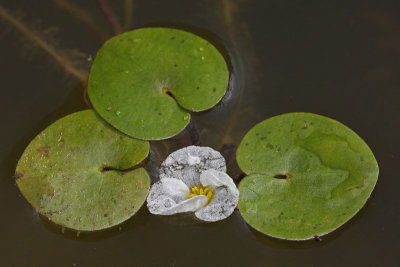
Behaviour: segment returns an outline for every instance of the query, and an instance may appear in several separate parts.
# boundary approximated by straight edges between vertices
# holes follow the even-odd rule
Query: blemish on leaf
[[[51,153],[49,151],[50,147],[48,146],[43,146],[45,147],[38,148],[37,151],[38,153],[46,157],[49,157],[49,153]]]
[[[77,153],[81,151],[79,150],[81,150],[79,146],[74,146],[70,148],[69,151],[74,152],[72,153]]]
[[[16,172],[14,176],[15,180],[21,179],[20,178],[24,175],[22,173]]]

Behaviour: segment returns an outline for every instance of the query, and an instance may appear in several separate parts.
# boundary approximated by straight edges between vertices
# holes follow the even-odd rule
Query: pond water
[[[3,215],[0,221],[0,266],[268,266],[309,265],[395,266],[399,264],[398,228],[400,221],[398,189],[400,184],[396,169],[399,158],[400,114],[399,98],[400,66],[400,7],[396,1],[311,1],[175,0],[171,1],[141,0],[109,1],[123,31],[144,26],[161,25],[188,29],[205,37],[219,48],[231,63],[231,78],[230,87],[222,102],[211,110],[193,115],[191,128],[173,139],[160,142],[152,142],[152,158],[147,166],[151,174],[156,173],[157,166],[170,152],[193,143],[209,146],[222,152],[228,161],[228,173],[237,181],[242,177],[235,161],[235,150],[246,132],[257,123],[269,117],[283,113],[298,111],[311,112],[334,118],[356,131],[368,144],[377,158],[380,168],[380,174],[376,188],[364,208],[351,220],[337,231],[323,237],[322,241],[288,242],[266,237],[251,229],[236,210],[227,220],[210,224],[195,224],[182,220],[151,215],[145,206],[132,218],[119,226],[102,232],[77,234],[60,228],[41,218],[21,195],[13,178],[16,164],[25,147],[44,128],[62,116],[87,108],[83,95],[84,84],[91,62],[86,59],[94,56],[102,43],[113,35],[113,28],[105,17],[99,4],[105,1],[51,0],[30,1],[26,0],[4,1],[0,2],[0,82],[0,112],[2,125],[0,155],[0,209]]]

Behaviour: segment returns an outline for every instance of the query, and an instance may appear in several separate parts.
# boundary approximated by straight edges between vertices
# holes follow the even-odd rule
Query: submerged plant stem
[[[237,39],[235,30],[237,29],[237,25],[235,25],[234,20],[234,16],[237,10],[236,4],[233,4],[231,0],[222,0],[222,4],[224,23],[226,27],[233,46],[234,51],[238,54],[239,49],[237,44],[235,40]],[[231,116],[221,141],[222,144],[228,144],[235,143],[231,135],[232,129],[234,128],[238,115],[239,110],[237,107],[233,112],[232,116]],[[240,90],[239,94],[239,99],[237,105],[240,108],[243,97],[243,91],[245,90],[241,90],[239,86],[238,88],[236,88]],[[242,65],[242,60],[240,56],[238,57],[239,65]]]
[[[19,20],[10,15],[7,10],[0,6],[0,17],[11,24],[13,26],[36,45],[45,51],[60,65],[64,68],[66,72],[74,76],[81,81],[86,81],[87,73],[76,68],[74,66],[70,60],[62,55],[62,54],[58,52],[56,48],[49,44],[43,39],[34,31],[25,25]]]
[[[194,145],[199,145],[200,143],[200,137],[196,126],[193,120],[192,119],[188,125],[187,124],[186,130],[188,133],[190,137],[193,146]]]
[[[134,9],[133,4],[133,0],[125,0],[125,16],[124,29],[125,31],[129,30],[132,25],[133,17],[133,11]]]
[[[105,0],[98,0],[98,2],[105,16],[111,25],[113,30],[114,35],[117,35],[121,33],[122,32],[121,27],[118,21],[115,16],[111,10],[107,1]]]
[[[97,32],[102,40],[106,40],[110,36],[106,36],[108,35],[99,25],[93,18],[93,16],[88,12],[82,8],[73,3],[72,3],[68,0],[52,0],[54,3],[64,10],[69,13],[77,19],[81,21]]]

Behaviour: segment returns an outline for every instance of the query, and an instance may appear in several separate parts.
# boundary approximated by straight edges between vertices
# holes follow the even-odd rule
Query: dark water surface
[[[65,232],[40,217],[20,194],[13,177],[17,161],[30,140],[55,120],[73,112],[87,108],[83,100],[83,82],[91,64],[85,59],[90,55],[94,56],[103,41],[113,35],[112,28],[105,18],[97,1],[59,0],[0,0],[0,112],[1,116],[0,177],[0,266],[291,266],[399,266],[400,210],[399,186],[400,130],[400,5],[399,1],[314,1],[264,0],[256,1],[232,0],[166,1],[144,0],[109,1],[124,30],[155,24],[191,25],[226,50],[232,62],[231,88],[223,102],[213,109],[193,116],[193,121],[201,144],[222,150],[229,159],[244,135],[252,126],[266,118],[286,112],[302,111],[320,114],[336,119],[353,129],[369,144],[379,163],[380,174],[376,188],[366,206],[348,223],[319,242],[285,242],[263,236],[248,227],[237,211],[229,219],[213,224],[182,225],[178,221],[150,215],[145,207],[131,219],[120,226],[107,231],[91,234]],[[191,143],[190,136],[185,132],[178,137],[168,141],[152,143],[156,160],[162,160],[170,151]],[[238,178],[241,174],[232,159],[228,166],[231,177]],[[48,29],[57,29],[54,34]]]

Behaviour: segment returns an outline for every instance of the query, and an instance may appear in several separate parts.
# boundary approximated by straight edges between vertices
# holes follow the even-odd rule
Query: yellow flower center
[[[200,186],[196,186],[191,188],[190,193],[187,198],[189,199],[199,195],[205,195],[208,199],[207,205],[211,202],[213,195],[213,193],[210,187],[206,186],[207,187]]]

